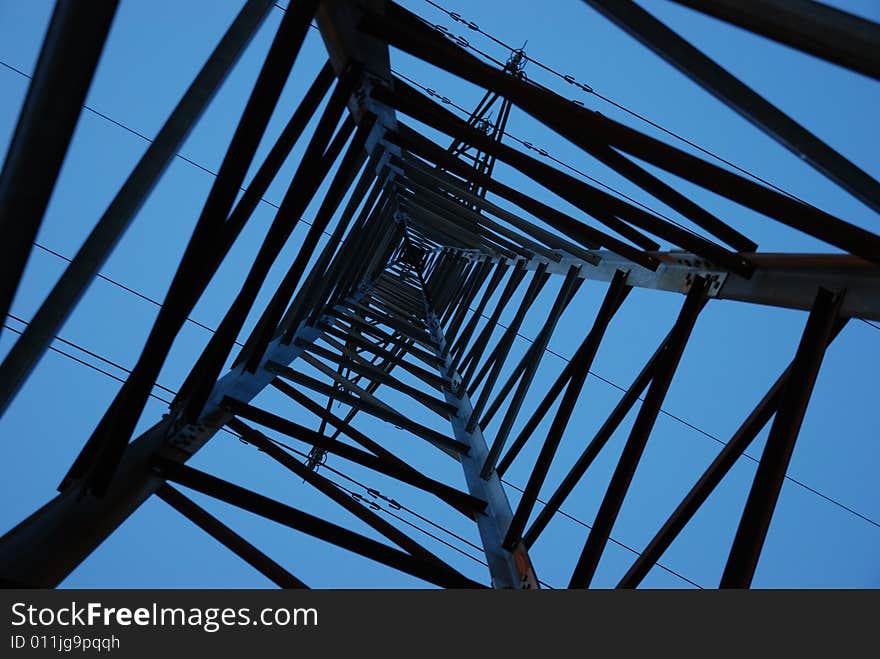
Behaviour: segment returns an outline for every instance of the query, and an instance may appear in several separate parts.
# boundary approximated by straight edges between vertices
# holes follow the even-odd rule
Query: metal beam
[[[418,423],[382,403],[375,404],[371,401],[337,389],[314,378],[273,362],[268,362],[266,368],[284,378],[310,388],[314,391],[325,395],[332,396],[337,400],[406,430],[432,444],[449,455],[454,459],[459,459],[460,454],[467,452],[468,448],[466,444],[448,437],[428,427]]]
[[[462,379],[466,386],[471,381],[471,377],[476,370],[481,356],[505,308],[510,301],[525,275],[526,269],[518,266],[512,270],[492,313],[488,318],[486,323],[466,354],[456,366],[456,370],[463,371]],[[536,266],[535,272],[540,266]],[[535,281],[540,281],[536,277]]]
[[[530,515],[580,395],[587,376],[609,324],[631,289],[626,282],[627,274],[623,271],[618,271],[604,298],[584,345],[584,350],[579,350],[573,361],[570,377],[558,409],[528,480],[518,507],[506,535],[504,543],[507,548],[523,542],[522,533]]]
[[[729,471],[776,412],[781,394],[793,372],[790,364],[767,392],[699,479],[642,552],[618,584],[616,588],[633,588],[637,587]],[[841,319],[836,324],[829,338],[829,344],[846,324],[847,319]]]
[[[655,366],[659,358],[666,350],[666,345],[672,337],[669,333],[633,381],[607,418],[550,497],[524,536],[524,542],[531,547],[572,492],[596,457],[629,413],[653,378]],[[561,389],[563,380],[574,363],[574,358],[566,367],[523,432],[523,437],[528,438],[547,411]],[[515,455],[505,457],[508,466]],[[578,351],[585,350],[584,343]]]
[[[158,133],[33,317],[32,321],[4,359],[0,371],[0,416],[4,412],[103,265],[172,159],[263,21],[273,5],[272,0],[249,0],[223,36]]]
[[[383,384],[390,388],[401,392],[445,418],[450,412],[454,411],[448,404],[426,393],[418,388],[403,382],[389,373],[359,357],[356,353],[342,346],[343,350],[339,354],[315,344],[311,344],[306,347],[307,352],[337,363],[340,368],[344,367],[361,376],[369,379],[376,384]],[[372,394],[368,385],[365,393]]]
[[[4,235],[0,249],[0,319],[6,318],[51,196],[116,11],[118,0],[96,0],[84,3],[77,0],[57,0],[29,88],[0,174],[0,234]]]
[[[292,589],[308,588],[309,587],[228,527],[173,487],[166,484],[157,489],[156,496],[172,507],[221,543],[281,588]]]
[[[354,123],[347,117],[331,141],[331,136],[343,113],[346,104],[360,77],[356,70],[348,69],[340,79],[327,104],[303,156],[241,288],[228,309],[216,332],[211,338],[177,395],[174,402],[182,401],[185,406],[184,413],[188,419],[196,418],[200,412],[212,382],[217,376],[271,267],[313,196],[354,129]],[[239,354],[235,364],[247,359],[248,370],[252,372],[256,369],[249,359],[257,342],[264,340],[265,319],[269,311],[267,307]],[[280,286],[269,305],[279,306]],[[361,153],[352,154],[354,143],[346,156],[359,157]],[[365,138],[359,128],[358,134]]]
[[[645,249],[658,249],[658,244],[640,232],[645,231],[682,248],[699,253],[732,270],[747,274],[750,269],[747,259],[649,212],[529,155],[490,138],[427,97],[397,80],[393,91],[378,87],[373,90],[374,97],[426,124],[449,135],[460,136],[477,145],[483,150],[508,164],[604,224],[608,228]],[[608,147],[587,144],[587,151],[604,154],[611,160]],[[628,172],[633,166],[629,163]]]
[[[228,404],[232,412],[255,423],[268,427],[324,451],[335,455],[433,494],[469,517],[485,508],[485,502],[441,482],[430,478],[393,455],[387,456],[381,451],[375,455],[326,436],[305,427],[249,405],[228,399]],[[238,418],[232,418],[227,426],[242,435],[248,432],[257,432],[247,428]]]
[[[734,0],[673,0],[679,3],[802,51],[880,80],[880,25],[873,22],[822,3],[809,0],[752,0],[745,2]]]
[[[697,317],[704,305],[707,283],[706,279],[698,278],[685,300],[664,351],[660,356],[654,371],[653,378],[613,474],[571,578],[569,588],[589,587],[626,495],[666,394],[668,390]]]
[[[242,423],[238,427],[247,441],[319,491],[409,554],[427,562],[433,562],[453,573],[457,571],[369,508],[353,498],[335,483],[305,465],[257,431]]]
[[[374,131],[375,123],[375,115],[367,114],[362,119],[344,157],[342,159],[320,207],[292,265],[286,274],[255,329],[247,358],[247,368],[254,371],[259,365],[265,352],[304,273],[311,255],[357,173],[364,164],[367,157],[366,144],[368,139],[378,131]],[[333,237],[339,239],[347,225],[337,225]]]
[[[477,173],[474,169],[462,161],[451,156],[443,149],[423,136],[403,125],[399,125],[396,131],[386,133],[386,139],[393,144],[406,149],[438,166],[465,178],[517,205],[574,241],[589,249],[602,245],[615,252],[647,267],[655,264],[652,258],[636,247],[611,235],[604,233],[521,192],[503,184],[488,176]]]
[[[181,327],[231,245],[224,241],[227,218],[305,37],[318,0],[302,0],[284,15],[263,64],[212,187],[172,282],[167,295],[136,364],[62,482],[62,487],[67,487],[73,479],[84,478],[90,489],[99,494],[106,490],[126,448],[155,381]]]
[[[777,412],[761,457],[720,584],[721,588],[746,588],[750,587],[800,428],[837,317],[837,313],[845,293],[836,294],[826,289],[819,289],[791,368],[791,373],[782,391]]]
[[[262,369],[255,373],[245,372],[241,366],[236,366],[215,384],[202,416],[196,423],[183,424],[168,415],[129,445],[125,432],[120,433],[119,451],[120,459],[102,496],[96,496],[82,480],[74,480],[55,498],[0,538],[0,581],[38,587],[55,587],[147,499],[163,485],[164,479],[152,468],[158,455],[166,464],[183,463],[231,419],[231,415],[218,407],[226,395],[245,401],[251,400],[274,379],[275,375]],[[249,136],[234,140],[232,164],[222,168],[214,189],[222,197],[209,200],[211,222],[202,222],[191,244],[201,247],[200,241],[212,242],[221,236],[209,235],[216,225],[225,222],[231,205],[247,168],[246,142],[259,141],[259,120],[254,122]],[[296,2],[284,19],[269,56],[275,58],[271,74],[264,69],[262,76],[274,77],[271,87],[277,82],[283,85],[286,71],[279,82],[278,77],[285,67],[281,61],[294,54],[308,25],[307,17],[314,2]],[[299,355],[303,348],[289,343],[298,339],[314,341],[322,332],[315,327],[302,327],[283,342],[273,339],[268,350],[268,359],[281,363],[289,363]],[[364,293],[370,282],[365,280],[351,293],[355,299]],[[195,274],[202,278],[204,272],[192,267],[183,271],[183,280]],[[176,311],[187,305],[179,296],[172,301]],[[261,106],[272,95],[263,84]],[[239,47],[243,48],[246,38],[239,33]],[[390,249],[377,255],[384,259],[391,253]],[[248,9],[270,3],[249,3]],[[322,326],[331,320],[327,317],[316,324]],[[192,290],[200,290],[198,283],[193,281]],[[324,27],[332,31],[332,21]],[[228,51],[226,59],[235,59]]]
[[[710,279],[709,297],[720,299],[802,310],[811,310],[816,289],[821,286],[834,290],[848,290],[839,312],[840,316],[880,320],[880,267],[864,259],[846,254],[795,254],[757,253],[749,256],[756,269],[748,279],[720,269],[687,252],[655,252],[650,254],[662,263],[655,271],[641,267],[606,250],[592,252],[600,261],[596,267],[581,267],[580,276],[597,281],[610,281],[617,269],[629,269],[629,282],[633,287],[687,293],[695,277],[700,276]],[[534,257],[521,266],[533,271],[542,264],[550,274],[565,274],[569,265],[580,261],[566,257],[557,262]],[[447,249],[471,260],[486,258],[483,254],[451,248]]]
[[[159,460],[155,460],[155,465],[167,479],[253,513],[361,555],[442,587],[479,588],[483,586],[439,564],[409,554],[282,503],[174,461]]]
[[[874,210],[880,212],[880,182],[838,152],[631,0],[583,0],[595,9],[790,151]],[[848,55],[850,64],[861,64],[864,72],[876,76],[880,71],[880,27],[817,3],[800,0],[751,0],[742,3],[736,0],[690,1],[677,0],[736,23],[748,29],[756,28],[774,38],[782,37],[793,38],[802,46],[808,44],[827,54]]]
[[[470,446],[468,454],[462,456],[461,462],[469,492],[474,496],[487,502],[487,508],[475,517],[492,580],[493,589],[510,589],[538,588],[538,582],[526,549],[522,543],[508,551],[503,545],[503,538],[512,517],[512,510],[498,475],[494,473],[487,479],[480,477],[480,471],[488,455],[488,447],[479,425],[469,432],[466,427],[467,421],[474,412],[467,394],[463,390],[458,396],[450,389],[443,389],[447,402],[457,407],[457,413],[451,419],[454,435],[458,441]],[[429,322],[433,333],[440,346],[437,354],[444,354],[445,343],[439,323],[434,316],[429,316]],[[454,383],[460,378],[447,352],[445,361],[440,374]]]
[[[499,260],[493,271],[491,278],[485,288],[480,300],[474,309],[470,318],[461,333],[453,341],[451,347],[447,346],[450,353],[457,361],[466,349],[484,311],[489,301],[501,282],[508,267],[506,260]]]
[[[522,542],[510,551],[502,546],[503,537],[512,516],[510,505],[499,477],[495,473],[488,479],[484,479],[479,475],[488,453],[488,447],[479,426],[469,431],[466,425],[474,412],[467,394],[460,386],[461,377],[455,368],[447,347],[439,319],[430,306],[429,298],[424,295],[425,314],[432,337],[437,345],[437,355],[442,361],[440,372],[442,378],[451,384],[443,388],[446,401],[458,410],[450,419],[455,439],[468,446],[469,450],[460,458],[469,494],[487,502],[486,509],[475,517],[494,588],[509,589],[538,588],[539,584],[526,549]],[[425,287],[424,275],[416,269],[416,274],[424,293]]]
[[[576,278],[576,271],[573,267],[561,288],[545,322],[535,340],[521,360],[514,373],[501,389],[496,398],[479,422],[480,427],[485,429],[488,419],[503,403],[516,377],[519,377],[519,382],[508,405],[501,423],[491,446],[486,462],[480,473],[485,479],[494,471],[497,459],[504,446],[543,357],[550,339],[560,318],[578,290],[581,280]]]
[[[541,289],[549,278],[542,269],[538,268],[534,272],[533,277],[513,318],[487,359],[481,372],[476,375],[470,382],[465,382],[469,395],[473,395],[484,373],[488,373],[485,382],[482,386],[471,417],[467,424],[468,431],[472,430],[477,424],[484,408],[491,396],[492,391],[510,350],[528,311],[531,307]],[[571,272],[567,274],[566,283],[569,287],[577,281],[573,267]],[[477,359],[472,363],[476,365]]]
[[[843,317],[853,317],[880,320],[880,267],[857,257],[839,254],[781,254],[765,253],[754,255],[753,260],[757,267],[750,280],[746,280],[734,274],[728,276],[716,294],[718,299],[726,299],[809,311],[812,307],[816,289],[822,287],[835,291],[847,290],[838,313]]]

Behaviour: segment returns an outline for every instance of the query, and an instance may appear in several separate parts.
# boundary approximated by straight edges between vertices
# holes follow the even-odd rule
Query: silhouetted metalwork
[[[645,396],[568,585],[589,587],[699,314],[715,298],[810,311],[795,358],[622,578],[619,587],[637,586],[763,427],[774,421],[719,585],[749,588],[826,346],[851,317],[880,319],[880,236],[567,100],[526,78],[527,55],[520,48],[501,67],[482,61],[444,33],[389,0],[294,0],[284,14],[157,319],[133,370],[61,483],[60,494],[0,539],[0,581],[54,587],[152,494],[166,502],[281,587],[305,587],[304,583],[170,485],[175,482],[442,587],[481,587],[320,472],[329,458],[346,460],[429,493],[476,523],[492,588],[539,588],[538,572],[528,552],[637,401]],[[116,5],[96,2],[86,10],[60,0],[0,180],[0,225],[6,237],[2,308],[5,312],[17,287]],[[248,1],[0,368],[0,412],[7,408],[273,4]],[[585,379],[620,306],[634,287],[677,292],[684,300],[675,324],[529,526],[534,507],[581,395]],[[875,210],[879,208],[878,183],[632,2],[587,1],[711,92]],[[283,164],[329,93],[286,194],[223,320],[160,422],[132,442],[133,430],[176,335]],[[392,547],[184,464],[220,429],[228,429],[382,535]],[[875,77],[877,48],[861,48],[850,37],[876,42],[879,27],[834,11],[832,31],[819,30],[814,2],[683,3]],[[618,197],[503,141],[508,118],[515,109],[522,110],[693,222],[694,232]],[[764,254],[753,240],[635,162],[639,159],[843,250],[834,254]],[[548,344],[582,282],[608,282],[607,294],[582,343],[534,410],[522,409]],[[236,199],[313,18],[330,56],[241,197]],[[462,119],[391,72],[388,46],[393,46],[487,90],[469,118]],[[464,489],[423,472],[351,424],[362,413],[396,426],[462,466]],[[265,280],[301,215],[326,182],[319,209],[293,260],[228,373],[219,377]],[[517,507],[512,509],[501,479],[559,401]],[[499,384],[517,333],[552,277],[562,278],[533,344]],[[579,209],[575,217],[495,179],[497,159]],[[254,397],[271,386],[319,423],[316,430],[253,404]],[[384,402],[380,387],[403,394],[413,407],[449,421],[451,433],[438,431]],[[254,426],[263,427],[307,445],[306,461]],[[403,114],[450,137],[445,148],[402,121]],[[513,317],[499,337],[495,330],[505,310]],[[343,418],[332,411],[335,402],[351,407]],[[311,377],[296,365],[307,364],[321,377]],[[34,176],[34,161],[49,163]],[[333,228],[319,253],[319,237]],[[516,421],[526,422],[511,440]]]

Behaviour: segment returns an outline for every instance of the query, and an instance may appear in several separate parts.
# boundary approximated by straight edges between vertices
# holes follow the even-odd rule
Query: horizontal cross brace
[[[688,292],[695,277],[702,276],[710,281],[709,297],[803,310],[810,310],[819,286],[835,291],[847,290],[847,294],[840,311],[840,316],[880,320],[880,267],[855,256],[844,254],[783,254],[765,253],[749,254],[749,260],[757,267],[749,279],[730,273],[687,252],[652,252],[652,256],[661,260],[661,265],[653,272],[605,249],[591,252],[600,258],[599,265],[593,266],[572,257],[567,257],[557,262],[536,257],[524,262],[523,267],[532,271],[544,264],[548,273],[565,275],[572,264],[583,264],[579,276],[586,279],[610,282],[618,269],[629,271],[628,284],[636,287],[684,293]],[[486,260],[486,255],[476,250],[447,249],[470,260]]]

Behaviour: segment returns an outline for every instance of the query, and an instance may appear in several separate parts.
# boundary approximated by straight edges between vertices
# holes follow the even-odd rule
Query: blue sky
[[[880,586],[880,499],[876,476],[880,463],[875,387],[880,357],[880,331],[853,320],[827,353],[754,581],[754,586]],[[72,257],[206,57],[239,8],[240,2],[122,0],[38,239],[41,246]],[[526,45],[527,54],[592,86],[596,91],[852,223],[877,232],[877,216],[577,0],[541,3],[485,1],[448,5],[506,42]],[[630,548],[641,549],[692,484],[794,354],[807,315],[801,312],[714,301],[700,317],[615,528],[594,584],[612,587],[635,557]],[[876,178],[880,176],[876,119],[880,90],[876,82],[663,0],[641,4]],[[103,274],[153,299],[162,300],[283,11],[275,8],[104,268]],[[48,353],[0,423],[0,458],[9,476],[0,482],[0,532],[4,532],[47,500],[117,390],[118,382],[56,353]],[[160,501],[151,499],[64,582],[65,587],[268,586],[265,579]],[[541,495],[547,497],[621,395],[673,322],[682,299],[672,294],[635,290],[611,325]],[[192,497],[313,587],[422,587],[422,582],[194,493]],[[742,458],[671,549],[643,583],[651,587],[688,587],[717,585],[756,464]],[[155,306],[104,281],[95,281],[60,335],[125,367],[134,363],[156,313]],[[221,432],[190,464],[375,537],[371,530],[251,448]],[[0,153],[8,146],[39,48],[53,4],[47,0],[0,0]],[[759,243],[761,251],[835,251],[831,247],[665,174],[661,175]],[[263,202],[190,317],[216,328],[272,218],[274,207]],[[675,214],[524,114],[513,110],[508,130],[605,183],[679,220]],[[554,587],[565,586],[588,530],[572,518],[557,515],[531,552],[540,578]],[[422,493],[332,458],[330,465],[473,542],[476,526]],[[574,519],[590,524],[636,412],[631,413],[563,508]],[[317,32],[310,31],[256,159],[264,155],[327,56]],[[355,425],[436,476],[463,487],[458,466],[403,431],[360,417]],[[586,282],[571,305],[549,345],[555,354],[569,357],[588,330],[605,287]],[[28,321],[64,267],[62,259],[35,248],[12,311]],[[467,108],[479,101],[481,90],[394,51],[391,66]],[[175,390],[209,337],[205,330],[189,322],[182,330],[158,381]],[[653,135],[656,130],[530,65],[526,74],[558,91]],[[244,329],[247,334],[295,254],[308,226],[299,225],[276,264]],[[402,4],[503,59],[506,53],[420,0]],[[561,357],[547,354],[514,431],[518,430],[563,365]],[[488,580],[480,564],[410,528],[413,535],[474,579]],[[496,176],[546,202],[577,214],[562,201],[499,163]],[[273,392],[264,392],[255,403],[317,428],[314,417]],[[524,486],[549,418],[506,476],[511,483]],[[535,337],[560,282],[554,281],[524,322],[523,335]],[[305,145],[299,143],[264,199],[278,204]],[[449,429],[444,421],[387,392],[385,400],[439,430]],[[840,7],[880,21],[880,2],[835,2]],[[166,406],[151,399],[138,430],[151,426]],[[453,545],[476,556],[476,549],[433,529]],[[14,333],[0,334],[0,356],[9,351]],[[748,454],[759,457],[764,432]],[[98,362],[69,347],[58,346],[92,363]],[[422,527],[426,524],[404,511],[399,514]],[[514,358],[529,345],[518,338]],[[518,493],[507,489],[514,507]]]

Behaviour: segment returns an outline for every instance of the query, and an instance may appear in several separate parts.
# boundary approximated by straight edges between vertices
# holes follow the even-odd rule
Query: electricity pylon
[[[722,587],[749,587],[826,348],[851,317],[880,320],[880,237],[778,191],[584,108],[529,80],[522,73],[526,56],[520,49],[503,67],[492,65],[389,0],[293,0],[278,30],[142,355],[59,486],[60,494],[0,539],[0,576],[6,584],[54,587],[148,498],[157,495],[283,588],[305,584],[174,487],[177,483],[446,588],[481,586],[381,517],[370,506],[335,487],[319,470],[327,457],[341,458],[434,495],[452,513],[475,521],[493,588],[538,588],[538,577],[528,551],[639,398],[645,396],[570,579],[571,588],[590,585],[686,345],[703,308],[718,298],[808,311],[806,328],[790,364],[660,529],[618,584],[636,587],[765,425],[772,424],[720,583]],[[50,194],[115,11],[116,2],[58,2],[0,180],[0,225],[4,233],[2,311],[7,312]],[[2,364],[0,393],[5,410],[273,5],[270,0],[249,0]],[[635,286],[677,293],[683,297],[677,320],[558,487],[530,525],[536,501],[608,326]],[[328,98],[286,194],[227,314],[178,391],[167,414],[145,433],[131,441],[150,390],[183,323],[325,97]],[[630,1],[588,1],[758,126],[875,210],[880,202],[878,183]],[[761,8],[732,8],[730,3],[684,3],[871,76],[879,77],[877,25],[828,9],[818,30],[808,2],[764,3]],[[221,429],[229,429],[369,525],[391,544],[386,544],[188,466],[187,461]],[[694,233],[503,142],[506,120],[514,107],[534,117],[693,222]],[[761,254],[758,244],[636,163],[637,158],[838,248],[835,254]],[[584,280],[607,282],[606,296],[570,361],[520,431],[511,435],[550,338]],[[240,199],[236,198],[306,33],[315,17],[330,56]],[[457,116],[392,73],[389,45],[435,65],[487,90],[468,121]],[[378,417],[435,447],[438,458],[460,462],[464,487],[451,485],[420,470],[351,424],[356,414]],[[327,180],[322,202],[296,256],[229,371],[220,376],[261,286],[306,207]],[[515,510],[500,479],[558,401],[551,424]],[[562,278],[535,342],[502,382],[505,365],[511,364],[511,345],[550,277]],[[565,200],[582,213],[580,218],[539,201],[497,179],[492,166],[499,160]],[[252,404],[258,393],[272,386],[320,420],[319,431]],[[381,399],[380,386],[406,395],[414,407],[449,421],[448,433],[421,423],[418,415],[395,410]],[[305,464],[256,427],[289,436],[311,447]],[[401,121],[404,114],[452,138],[447,149]],[[493,331],[522,283],[526,288],[511,321],[494,342]],[[767,21],[766,4],[779,4],[786,21]],[[344,418],[331,411],[333,401],[351,407]],[[308,363],[322,378],[312,377],[296,366]],[[317,252],[320,235],[329,232],[329,241]]]

